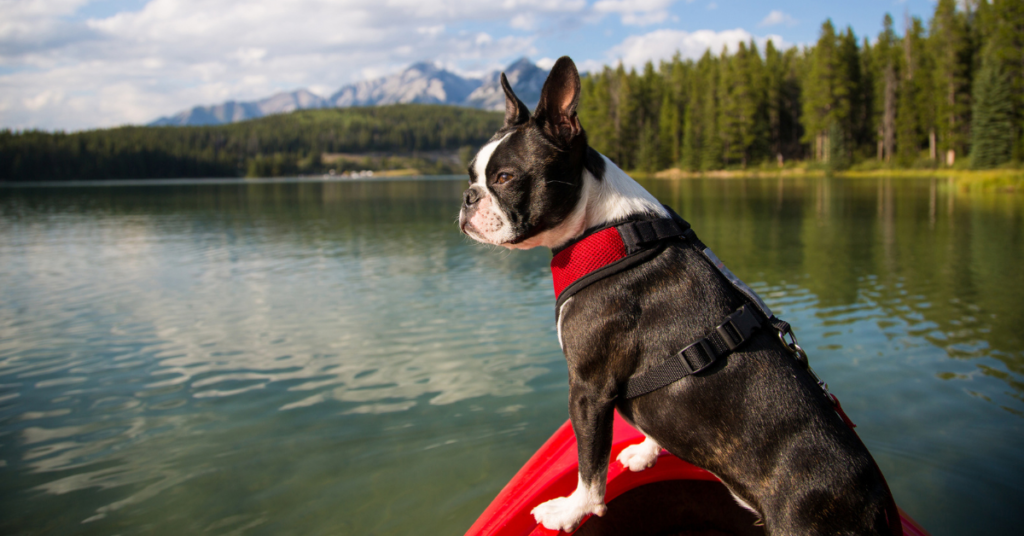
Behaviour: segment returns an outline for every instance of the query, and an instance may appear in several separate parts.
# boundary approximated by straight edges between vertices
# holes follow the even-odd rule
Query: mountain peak
[[[541,90],[549,72],[540,68],[526,57],[522,57],[506,67],[503,71],[517,96],[531,109],[538,103]],[[500,73],[496,72],[487,78],[487,82],[470,94],[466,101],[465,105],[472,107],[496,111],[504,111],[505,103],[505,96],[500,84]]]
[[[279,93],[258,101],[244,102],[229,101],[219,105],[198,106],[169,117],[161,117],[150,125],[205,125],[230,123],[302,109],[332,107],[371,106],[402,103],[447,104],[494,110],[504,110],[504,94],[500,86],[498,70],[482,78],[468,78],[449,71],[434,62],[420,61],[410,65],[398,73],[345,86],[326,99],[318,96],[305,89]],[[525,56],[510,64],[504,71],[517,94],[529,107],[535,105],[548,72],[538,67]]]
[[[510,64],[506,69],[507,71],[520,70],[526,69],[531,67],[535,68],[539,68],[530,60],[524,56]]]

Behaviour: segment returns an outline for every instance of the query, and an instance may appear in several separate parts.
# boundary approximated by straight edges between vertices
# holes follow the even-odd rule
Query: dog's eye
[[[496,180],[496,184],[503,184],[507,182],[513,178],[512,174],[506,173],[499,173]]]

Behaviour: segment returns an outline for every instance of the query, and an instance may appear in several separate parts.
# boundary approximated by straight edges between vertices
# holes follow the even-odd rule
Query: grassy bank
[[[1009,168],[982,170],[958,169],[884,169],[829,171],[825,167],[802,163],[796,163],[782,167],[764,167],[707,171],[687,171],[676,168],[655,172],[631,171],[630,175],[637,178],[672,179],[705,178],[731,179],[740,178],[822,178],[828,176],[847,178],[878,178],[913,179],[932,178],[953,179],[962,190],[991,190],[1024,193],[1024,169]]]

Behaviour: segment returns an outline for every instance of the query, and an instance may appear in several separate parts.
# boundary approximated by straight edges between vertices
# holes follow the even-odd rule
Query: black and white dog
[[[536,519],[549,529],[574,530],[588,514],[603,515],[607,466],[610,457],[614,408],[644,433],[646,440],[623,451],[616,460],[636,472],[652,466],[662,448],[717,475],[741,504],[759,514],[769,535],[899,533],[899,519],[892,519],[895,508],[883,478],[863,444],[838,415],[818,385],[789,353],[772,330],[762,329],[706,369],[636,398],[623,397],[623,387],[632,376],[650,369],[715,328],[729,314],[750,301],[688,240],[669,240],[642,264],[593,282],[559,304],[556,319],[559,339],[568,363],[570,386],[569,411],[579,446],[579,483],[572,495],[552,500],[533,509]],[[541,246],[556,250],[611,222],[650,221],[671,217],[669,210],[609,160],[590,148],[576,113],[581,83],[574,62],[564,56],[553,66],[533,116],[513,92],[503,74],[501,80],[507,99],[504,125],[479,152],[469,166],[470,186],[464,193],[459,225],[464,233],[480,242],[519,250]]]

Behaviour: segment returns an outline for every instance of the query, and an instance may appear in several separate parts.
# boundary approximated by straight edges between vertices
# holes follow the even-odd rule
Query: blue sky
[[[0,0],[0,128],[73,130],[145,123],[195,105],[263,98],[277,92],[305,88],[326,96],[348,83],[393,73],[416,61],[432,61],[462,74],[473,75],[500,68],[524,55],[545,66],[561,55],[570,55],[584,71],[623,61],[628,67],[669,58],[677,51],[694,58],[708,48],[735,47],[737,40],[772,40],[783,46],[813,44],[823,21],[829,17],[837,27],[851,26],[859,37],[875,38],[885,13],[891,13],[900,28],[904,12],[928,20],[935,6],[932,0],[793,1],[693,0],[283,0]]]

